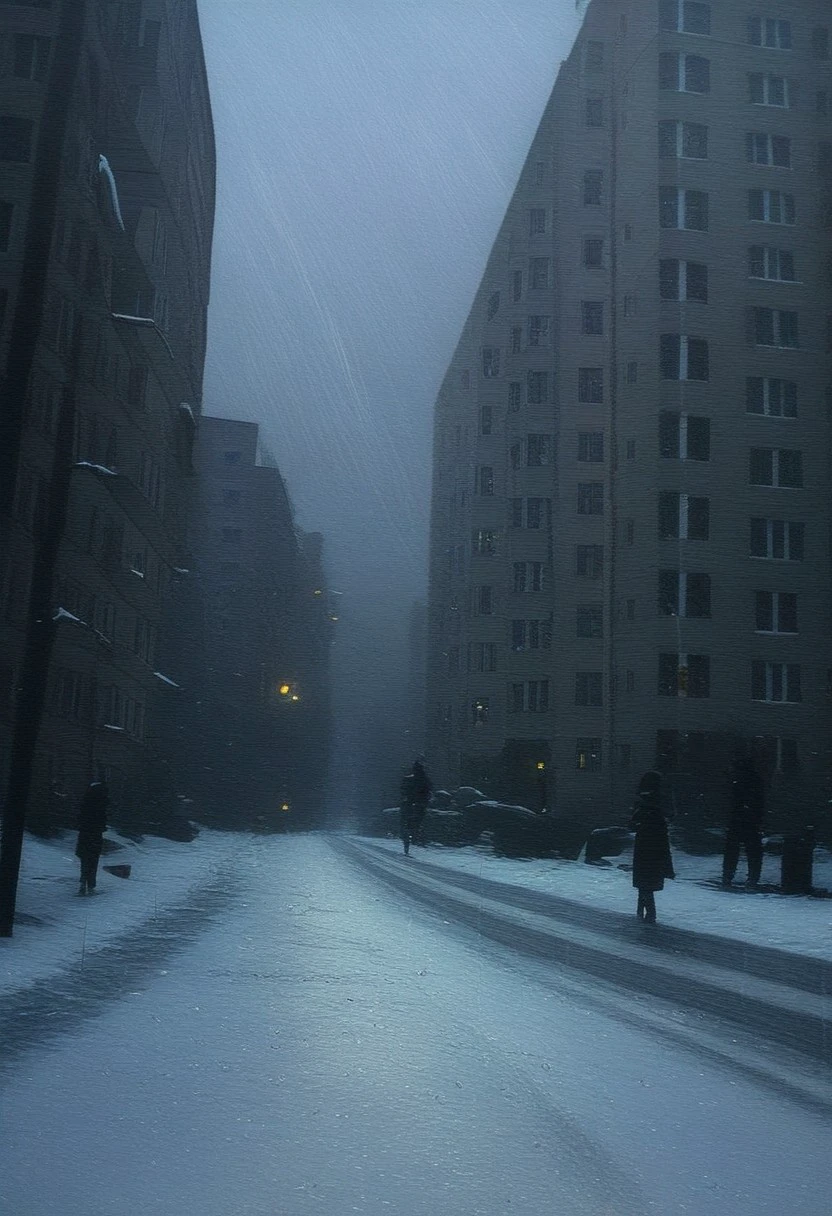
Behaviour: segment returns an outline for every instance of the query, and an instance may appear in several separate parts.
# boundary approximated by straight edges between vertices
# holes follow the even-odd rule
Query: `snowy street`
[[[0,1086],[0,1210],[20,1216],[135,1216],[303,1216],[307,1213],[494,1216],[673,1214],[820,1216],[829,1212],[828,1153],[832,1096],[828,1023],[831,965],[659,925],[439,866],[428,849],[404,860],[391,844],[339,836],[248,838],[181,901],[144,926],[105,941],[55,981],[45,976],[3,998]],[[95,916],[120,894],[112,886],[92,905]]]

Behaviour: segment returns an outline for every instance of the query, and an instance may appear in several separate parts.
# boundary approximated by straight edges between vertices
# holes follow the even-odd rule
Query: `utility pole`
[[[3,406],[0,416],[0,520],[11,519],[32,369],[42,321],[68,117],[81,54],[86,16],[86,0],[63,0],[38,137],[32,177],[29,216],[8,358]],[[59,413],[46,518],[36,539],[26,629],[24,655],[19,678],[10,763],[0,839],[0,937],[12,936],[23,836],[35,754],[44,706],[55,630],[52,596],[55,570],[66,523],[71,479],[77,379],[82,337],[79,325],[74,335],[67,367],[68,376]]]

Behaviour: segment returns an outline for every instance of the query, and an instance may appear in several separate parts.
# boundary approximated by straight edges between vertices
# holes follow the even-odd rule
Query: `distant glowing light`
[[[293,694],[291,698],[292,702],[298,702],[300,699],[299,695],[295,694]]]
[[[316,596],[321,596],[323,593],[321,589],[315,589],[313,593]]]
[[[546,766],[544,761],[538,761],[536,767],[538,771],[544,771]]]
[[[280,810],[283,812],[288,812],[290,809],[290,805],[286,802],[281,804]]]
[[[291,690],[291,686],[287,683],[280,684],[279,691],[280,695],[285,696],[289,694]]]

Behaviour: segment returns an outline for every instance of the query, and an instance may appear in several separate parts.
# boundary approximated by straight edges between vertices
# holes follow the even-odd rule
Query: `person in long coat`
[[[661,803],[661,778],[659,773],[651,770],[642,777],[638,790],[636,807],[630,824],[635,834],[633,862],[633,885],[638,891],[637,916],[650,924],[656,922],[655,892],[664,889],[664,881],[675,877],[670,850],[667,821],[663,813]]]
[[[91,895],[95,891],[98,866],[103,844],[103,834],[107,827],[107,813],[109,802],[107,786],[102,782],[92,782],[83,796],[80,803],[78,820],[78,836],[75,852],[80,861],[81,870],[79,895]]]

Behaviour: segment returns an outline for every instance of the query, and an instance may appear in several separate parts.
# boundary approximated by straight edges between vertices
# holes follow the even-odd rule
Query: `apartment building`
[[[773,823],[818,822],[829,799],[832,667],[830,617],[830,429],[832,414],[832,173],[830,12],[823,0],[758,3],[736,0],[591,0],[574,47],[558,76],[436,404],[429,611],[428,724],[430,760],[440,780],[472,782],[503,796],[546,804],[598,824],[625,815],[640,773],[656,764],[666,775],[677,810],[706,819],[722,815],[728,766],[739,744],[753,745],[769,780]]]
[[[319,826],[323,821],[330,746],[330,652],[336,614],[323,576],[323,537],[299,530],[280,470],[260,453],[258,427],[253,423],[203,415],[199,420],[189,532],[187,573],[178,580],[176,602],[181,631],[169,634],[172,645],[164,663],[180,690],[169,715],[170,752],[194,817],[224,827],[293,828]]]
[[[112,786],[114,814],[119,821],[143,824],[158,750],[160,713],[174,690],[157,657],[169,589],[184,561],[186,489],[192,473],[191,452],[201,398],[213,215],[215,163],[211,114],[195,0],[101,3],[19,0],[0,5],[0,357],[4,400],[0,483],[14,487],[9,510],[0,516],[0,777],[6,778],[13,715],[20,685],[32,575],[49,516],[66,488],[68,504],[50,609],[57,621],[31,801],[32,824],[72,816],[86,782],[104,776]]]

